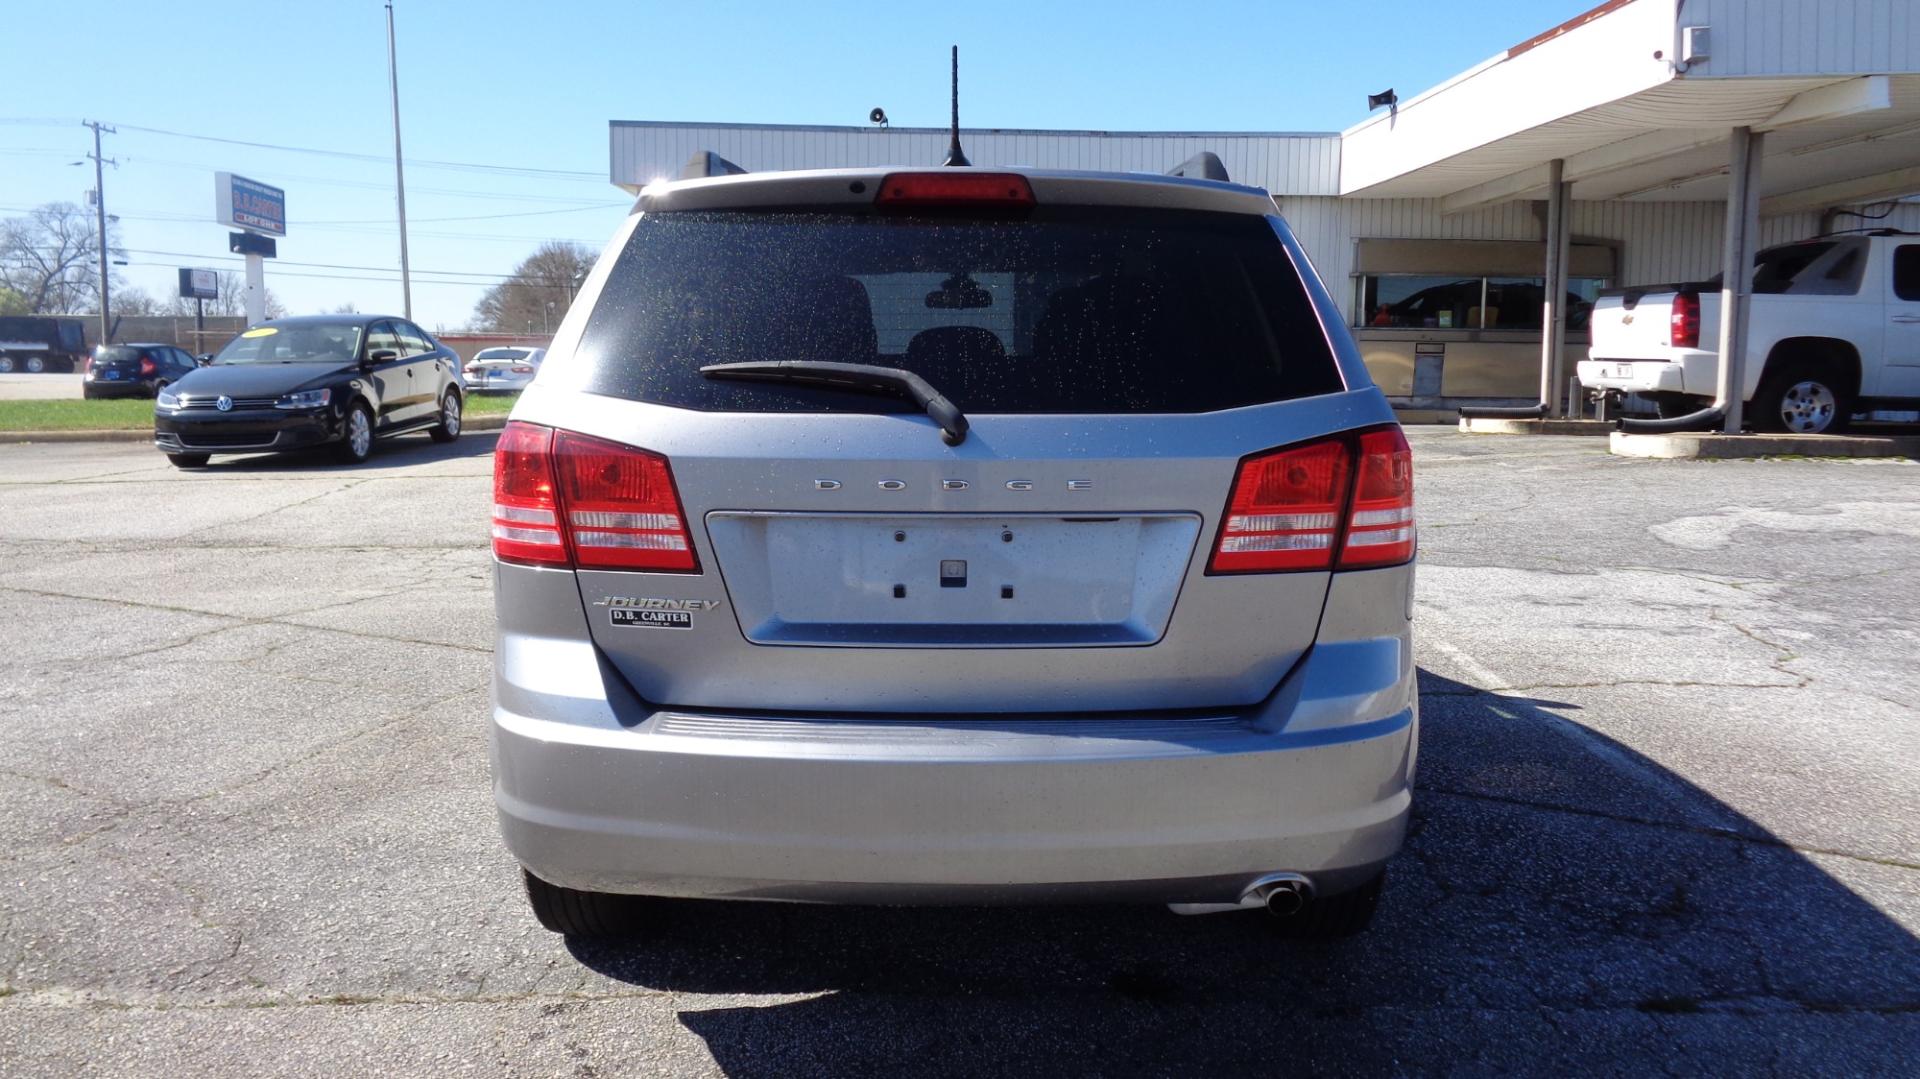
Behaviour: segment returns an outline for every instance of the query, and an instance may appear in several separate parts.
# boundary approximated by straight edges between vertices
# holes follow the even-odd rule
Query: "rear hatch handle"
[[[815,361],[790,360],[769,362],[745,362],[709,365],[699,368],[701,374],[710,379],[799,383],[821,385],[845,391],[897,397],[913,401],[941,428],[943,440],[947,445],[956,446],[964,442],[969,429],[969,422],[959,408],[924,379],[910,371],[874,365]]]

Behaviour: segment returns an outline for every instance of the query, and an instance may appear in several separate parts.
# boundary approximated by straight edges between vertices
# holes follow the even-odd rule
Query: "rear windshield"
[[[491,348],[482,350],[475,355],[475,361],[497,360],[502,361],[515,361],[527,358],[530,354],[529,350],[510,348]]]
[[[124,346],[101,346],[96,348],[94,358],[96,364],[137,361],[147,351],[139,348]]]
[[[911,404],[820,387],[708,380],[698,373],[703,364],[795,360],[880,364],[918,373],[967,411],[1011,413],[1201,412],[1339,391],[1343,383],[1304,287],[1268,222],[1258,216],[1100,208],[1044,208],[1018,219],[777,212],[663,213],[643,218],[613,269],[583,336],[569,380],[591,392],[707,411],[906,411]]]

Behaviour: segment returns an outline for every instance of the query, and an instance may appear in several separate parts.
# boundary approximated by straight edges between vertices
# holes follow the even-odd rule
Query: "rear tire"
[[[44,358],[36,355],[28,357],[24,362],[24,370],[28,373],[44,373],[47,368],[47,364]]]
[[[0,373],[13,373],[16,369],[17,365],[15,359],[9,355],[0,355]]]
[[[1381,896],[1385,878],[1384,871],[1360,887],[1337,895],[1314,899],[1295,916],[1277,921],[1276,928],[1281,936],[1291,939],[1314,940],[1332,940],[1349,938],[1364,932],[1371,924]]]
[[[1689,415],[1707,407],[1709,403],[1696,398],[1678,394],[1669,394],[1663,393],[1652,397],[1657,416],[1661,419],[1672,419]]]
[[[371,454],[373,439],[373,425],[371,411],[364,402],[356,401],[350,407],[343,423],[342,439],[335,446],[336,455],[344,462],[356,464],[365,462]]]
[[[170,453],[166,456],[175,467],[184,469],[204,467],[210,461],[210,454],[204,453]]]
[[[1799,359],[1788,361],[1768,370],[1751,404],[1751,424],[1756,431],[1816,434],[1837,434],[1846,430],[1854,407],[1854,388],[1828,364]]]
[[[163,379],[155,382],[152,388],[152,397],[156,399],[171,383]]]
[[[460,394],[450,389],[441,401],[440,420],[429,431],[432,441],[439,443],[450,443],[459,437],[463,419],[462,412],[463,405]]]
[[[522,869],[528,900],[538,921],[547,930],[571,937],[613,937],[630,935],[635,932],[640,901],[635,897],[583,891],[551,884]]]

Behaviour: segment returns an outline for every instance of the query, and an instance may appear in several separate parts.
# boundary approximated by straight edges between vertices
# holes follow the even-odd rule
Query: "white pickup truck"
[[[1887,231],[1823,237],[1764,249],[1757,254],[1742,392],[1749,423],[1757,430],[1812,433],[1841,431],[1860,412],[1920,410],[1920,235]],[[1603,290],[1592,312],[1590,356],[1576,368],[1582,386],[1637,394],[1652,401],[1662,417],[1682,415],[1710,405],[1718,388],[1719,278],[1706,282]]]

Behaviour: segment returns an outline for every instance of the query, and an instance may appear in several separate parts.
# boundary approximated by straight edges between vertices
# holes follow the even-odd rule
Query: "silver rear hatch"
[[[1393,421],[1377,390],[1347,391],[1315,302],[1281,239],[1283,224],[1257,213],[1051,204],[1039,181],[1040,205],[895,210],[760,207],[646,214],[610,252],[578,342],[561,338],[514,418],[646,450],[667,459],[697,572],[582,569],[576,574],[596,644],[644,699],[684,709],[923,713],[1059,713],[1228,709],[1260,702],[1315,639],[1329,573],[1210,574],[1208,566],[1240,460],[1268,450]],[[918,373],[967,412],[972,430],[955,446],[913,401],[808,385],[719,381],[700,369],[728,362],[857,362]]]

